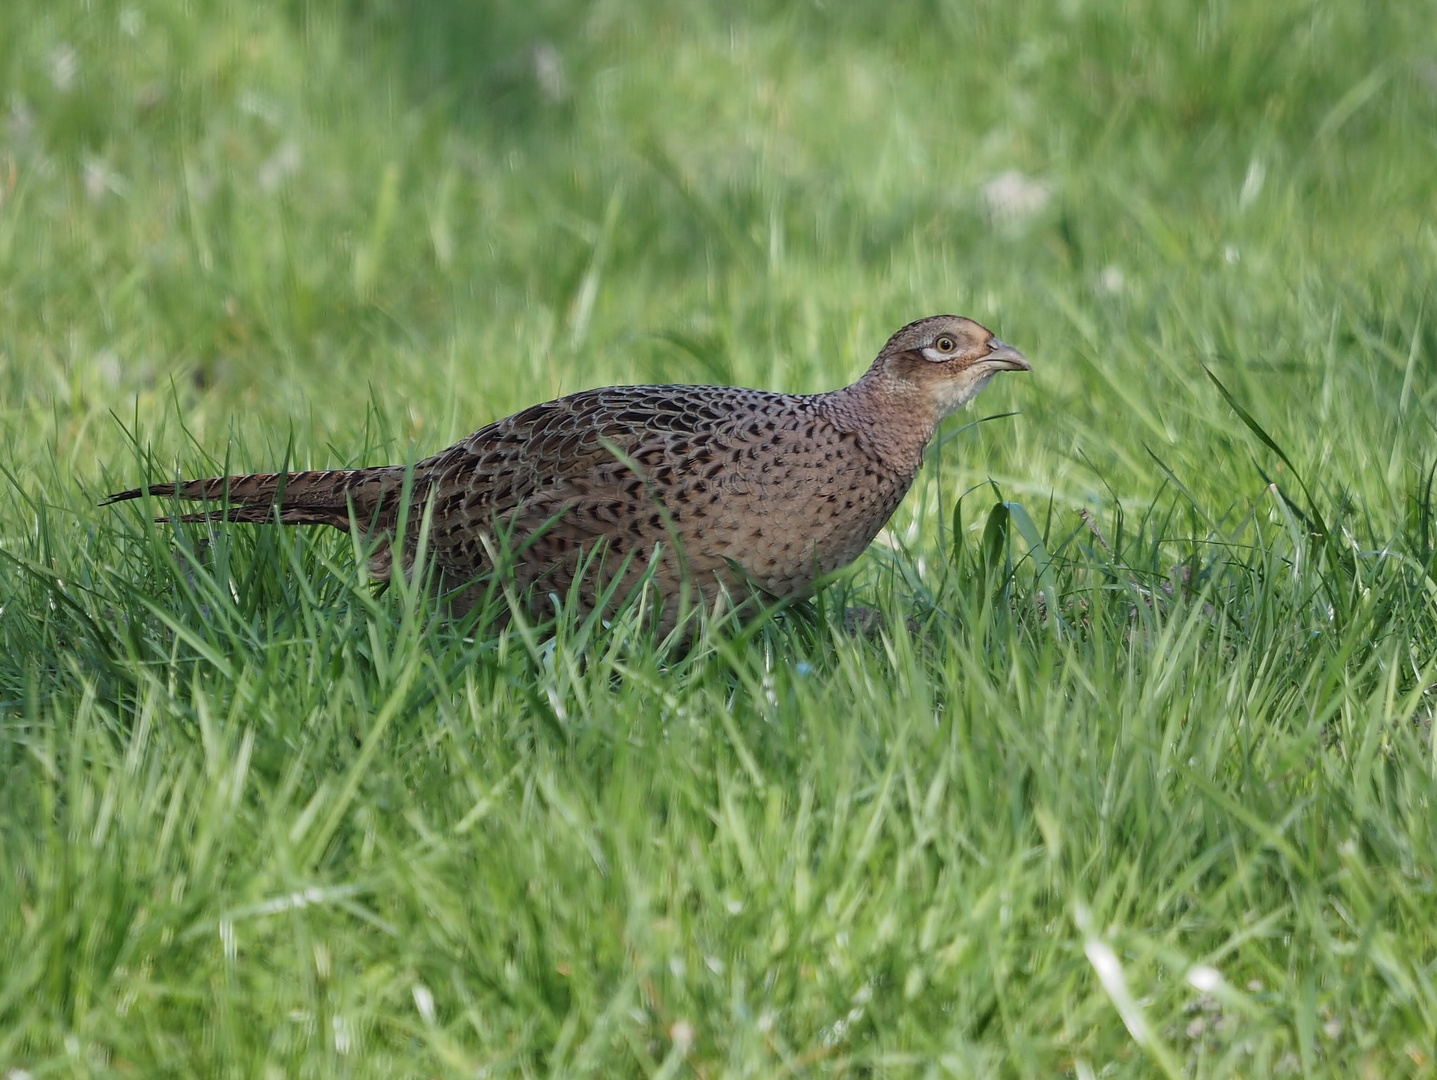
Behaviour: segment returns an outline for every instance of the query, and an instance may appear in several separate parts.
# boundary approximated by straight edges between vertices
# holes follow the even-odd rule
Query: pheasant
[[[688,600],[712,606],[722,597],[801,598],[823,576],[856,560],[897,508],[922,464],[926,445],[942,420],[974,398],[999,371],[1031,371],[1025,356],[970,319],[941,314],[910,323],[890,337],[867,372],[851,385],[822,394],[796,395],[721,386],[616,386],[578,392],[493,422],[453,446],[416,464],[222,477],[150,485],[113,494],[107,504],[149,496],[223,504],[221,508],[163,520],[331,525],[379,541],[370,566],[375,577],[388,579],[397,553],[402,572],[412,573],[421,547],[421,521],[429,517],[423,548],[454,614],[462,614],[482,598],[495,572],[506,576],[534,613],[574,590],[584,611],[625,597],[651,572],[661,628],[673,628]]]

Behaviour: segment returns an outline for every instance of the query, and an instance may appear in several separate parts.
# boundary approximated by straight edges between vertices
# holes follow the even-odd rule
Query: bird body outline
[[[420,521],[429,518],[423,549],[436,568],[436,584],[455,613],[465,612],[485,595],[498,551],[507,543],[510,583],[538,611],[545,605],[535,597],[576,591],[585,611],[631,592],[648,574],[658,591],[661,627],[676,625],[687,586],[707,605],[754,590],[776,600],[803,596],[824,576],[855,560],[897,509],[923,462],[925,447],[942,419],[971,400],[999,370],[1031,370],[1023,355],[972,320],[946,314],[912,322],[893,335],[865,374],[847,387],[813,395],[720,386],[605,386],[540,403],[498,420],[414,465],[243,475],[149,485],[114,494],[107,502],[154,497],[227,503],[220,509],[177,515],[176,520],[329,525],[379,539],[370,572],[381,580],[392,574],[396,551],[403,573],[413,573],[420,548]]]

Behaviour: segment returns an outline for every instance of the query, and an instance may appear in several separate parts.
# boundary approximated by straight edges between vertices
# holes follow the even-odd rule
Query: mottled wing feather
[[[878,475],[879,466],[852,435],[826,421],[813,398],[719,387],[632,386],[595,390],[539,405],[491,425],[418,467],[435,504],[431,548],[448,584],[459,585],[490,570],[489,551],[499,533],[525,549],[513,568],[517,588],[540,581],[558,593],[567,591],[580,558],[602,540],[610,569],[629,559],[627,576],[636,581],[661,543],[666,555],[656,570],[669,593],[685,575],[707,594],[752,584],[780,597],[802,592],[816,577],[854,559],[891,514],[912,476]],[[600,572],[585,590],[599,589],[608,578]]]
[[[741,441],[744,437],[734,412],[715,399],[723,388],[636,386],[590,391],[536,406],[487,427],[420,466],[435,500],[433,547],[438,564],[453,581],[469,579],[489,570],[486,538],[493,547],[497,533],[526,548],[516,584],[548,575],[562,588],[577,558],[603,539],[616,559],[630,557],[636,574],[645,565],[656,541],[671,539],[673,528],[666,512],[670,491],[694,485],[693,459],[708,457],[711,444]]]

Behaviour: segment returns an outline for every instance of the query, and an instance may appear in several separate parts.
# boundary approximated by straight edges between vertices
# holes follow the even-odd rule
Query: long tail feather
[[[224,503],[224,508],[158,519],[191,522],[213,520],[254,523],[322,524],[349,529],[351,508],[358,523],[386,528],[394,526],[405,473],[404,467],[388,466],[375,468],[253,474],[150,485],[113,494],[101,505],[136,499],[147,493],[155,498]]]

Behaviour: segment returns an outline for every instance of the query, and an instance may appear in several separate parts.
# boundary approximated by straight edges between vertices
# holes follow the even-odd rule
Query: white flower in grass
[[[1032,178],[1017,170],[1008,170],[989,180],[982,186],[981,193],[989,219],[996,223],[1013,226],[1022,224],[1043,211],[1049,203],[1052,193],[1052,185],[1048,182]]]
[[[102,350],[95,356],[94,364],[96,373],[107,385],[113,388],[119,385],[122,375],[122,363],[119,357],[113,350],[107,348]]]
[[[541,41],[533,48],[532,57],[534,75],[542,95],[550,103],[557,103],[562,101],[568,96],[569,88],[562,55],[550,41]]]
[[[1219,971],[1211,966],[1203,965],[1197,965],[1190,969],[1186,976],[1188,983],[1201,992],[1209,994],[1216,992],[1223,987],[1224,981]]]
[[[695,1039],[695,1029],[689,1021],[680,1019],[670,1027],[669,1033],[672,1044],[680,1055],[686,1055],[693,1046]]]
[[[260,166],[257,177],[260,188],[267,193],[271,193],[278,189],[284,182],[299,171],[301,163],[301,154],[299,146],[291,141],[286,141]]]
[[[83,168],[83,182],[87,196],[93,201],[98,202],[109,194],[124,195],[129,186],[121,175],[109,168],[107,164],[99,159],[90,158],[85,161]]]
[[[62,43],[50,53],[50,75],[53,85],[62,92],[67,92],[73,87],[79,68],[79,59],[76,50],[69,43]]]

